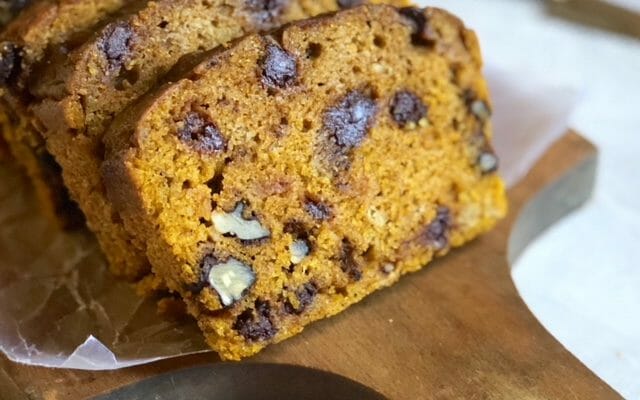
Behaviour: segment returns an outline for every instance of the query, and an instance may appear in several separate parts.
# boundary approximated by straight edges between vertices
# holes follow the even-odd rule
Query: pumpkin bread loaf
[[[138,279],[150,271],[145,251],[145,242],[129,235],[106,197],[100,174],[100,166],[103,160],[102,136],[113,117],[135,99],[155,85],[180,57],[188,53],[212,48],[250,32],[273,28],[287,22],[338,9],[344,1],[328,0],[160,0],[147,2],[141,9],[107,25],[81,46],[50,65],[30,88],[34,98],[32,109],[42,124],[47,147],[62,167],[64,182],[86,216],[89,228],[95,232],[115,274],[128,279]]]
[[[161,86],[118,116],[105,138],[107,159],[102,168],[108,193],[134,240],[144,243],[155,274],[184,299],[212,348],[225,359],[240,359],[300,332],[306,324],[335,314],[442,255],[490,229],[506,212],[505,186],[496,172],[498,161],[490,145],[491,129],[487,86],[481,74],[481,58],[476,36],[454,17],[441,10],[368,5],[292,24],[271,34],[248,36],[227,49],[217,49],[203,57],[201,63],[174,83]]]
[[[83,219],[76,205],[70,199],[60,175],[60,168],[53,157],[48,153],[28,111],[28,107],[31,97],[28,92],[30,76],[37,75],[41,64],[50,62],[52,48],[64,53],[96,25],[121,8],[128,1],[122,0],[35,0],[4,28],[0,37],[0,128],[16,163],[23,167],[32,182],[44,213],[63,228],[81,227]]]

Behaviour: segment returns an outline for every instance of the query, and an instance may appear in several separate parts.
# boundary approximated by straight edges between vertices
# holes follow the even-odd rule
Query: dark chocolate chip
[[[263,341],[268,340],[274,337],[278,330],[274,325],[271,313],[271,307],[268,301],[255,300],[255,308],[243,311],[237,318],[232,327],[241,335],[246,339],[250,341]]]
[[[437,251],[443,250],[445,248],[449,245],[449,235],[452,223],[452,220],[450,210],[446,207],[441,206],[438,207],[436,216],[432,222],[427,226],[423,234],[423,240]]]
[[[22,61],[22,48],[10,42],[7,42],[0,44],[0,85],[4,86],[12,83],[17,77],[20,74]]]
[[[222,192],[224,184],[224,178],[223,173],[219,172],[214,175],[214,177],[205,183],[210,190],[211,190],[211,194],[219,194]]]
[[[180,140],[201,153],[210,154],[222,152],[226,150],[226,141],[217,126],[204,115],[197,112],[189,112],[183,121],[183,125],[178,134]]]
[[[363,4],[366,2],[363,0],[338,0],[338,5],[341,9],[345,9],[355,7]]]
[[[293,314],[299,315],[303,313],[313,302],[318,292],[318,288],[312,281],[301,286],[295,293],[298,301],[298,307],[294,306],[291,302],[287,300],[284,305],[286,313]]]
[[[302,222],[298,221],[290,221],[284,224],[283,231],[289,234],[298,239],[304,240],[308,240],[309,236],[307,230],[305,226]]]
[[[343,239],[341,251],[339,257],[340,262],[342,271],[346,273],[351,280],[355,281],[359,281],[362,277],[362,272],[361,267],[355,258],[355,249],[352,243],[347,239]]]
[[[430,24],[424,13],[424,10],[414,7],[406,7],[400,9],[399,13],[410,21],[413,30],[412,37],[412,44],[420,46],[426,46],[430,47],[434,45],[438,39],[438,35],[437,33]]]
[[[338,146],[346,149],[350,149],[359,146],[364,139],[370,128],[376,113],[376,104],[374,100],[360,91],[353,91],[349,93],[334,106],[330,108],[325,112],[324,119],[324,128],[335,140]]]
[[[119,70],[125,63],[132,49],[134,38],[134,32],[130,24],[126,22],[119,22],[109,26],[98,44],[99,48],[109,63],[109,68],[113,70]]]
[[[275,27],[279,23],[277,22],[288,6],[291,0],[245,0],[245,9],[250,13],[255,22],[262,30]]]
[[[280,89],[288,87],[296,83],[297,75],[297,65],[295,57],[276,44],[270,42],[266,49],[266,55],[262,62],[262,81],[268,88],[275,89]]]
[[[410,123],[416,124],[427,115],[427,108],[421,99],[415,94],[406,90],[396,93],[391,103],[391,113],[395,121],[401,126],[405,126]]]
[[[330,219],[332,215],[332,211],[331,207],[321,202],[316,201],[308,199],[304,206],[307,213],[314,219],[318,221],[322,221]]]

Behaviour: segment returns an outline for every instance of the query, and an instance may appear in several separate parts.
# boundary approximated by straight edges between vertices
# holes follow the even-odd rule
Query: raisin
[[[412,42],[414,45],[431,47],[435,44],[438,38],[437,32],[433,29],[424,13],[424,11],[415,7],[406,7],[400,9],[399,13],[410,21],[413,30],[412,37]]]
[[[359,281],[362,277],[362,272],[361,267],[355,258],[355,249],[352,243],[347,239],[343,239],[341,251],[339,257],[340,262],[342,271],[346,273],[348,277],[354,281]]]
[[[134,40],[134,33],[130,24],[126,22],[119,22],[110,26],[106,31],[99,43],[99,47],[108,62],[110,70],[118,70],[123,66],[131,52]]]
[[[201,153],[209,154],[222,152],[226,150],[226,143],[225,139],[216,125],[205,116],[197,112],[189,112],[185,118],[182,127],[178,133],[179,139]]]
[[[273,89],[285,88],[294,84],[297,78],[297,65],[295,57],[276,44],[272,43],[267,45],[265,58],[262,62],[262,80],[266,87]]]
[[[363,0],[339,0],[337,1],[339,8],[344,9],[355,7],[363,4],[366,2]]]
[[[262,30],[275,27],[278,23],[278,19],[282,15],[289,4],[291,0],[246,0],[245,5],[246,10],[250,13],[255,22]]]
[[[13,82],[20,73],[22,61],[22,48],[10,42],[5,42],[0,45],[0,85],[7,85]]]
[[[254,306],[256,308],[244,310],[237,318],[232,327],[235,330],[246,339],[250,341],[263,341],[268,340],[274,337],[278,331],[273,322],[271,312],[271,307],[268,301],[256,300]]]
[[[325,112],[324,121],[324,128],[335,140],[338,146],[346,149],[350,149],[356,147],[361,144],[369,130],[376,112],[376,104],[374,100],[360,91],[353,91],[349,93],[334,106],[330,108]]]
[[[321,202],[316,201],[308,199],[305,204],[304,207],[307,213],[314,219],[318,221],[324,221],[330,219],[332,215],[332,211],[331,207]]]
[[[443,250],[445,248],[449,245],[449,234],[452,224],[452,220],[450,210],[446,207],[442,206],[438,207],[436,216],[432,222],[427,226],[422,235],[423,239],[426,243],[437,251]]]
[[[298,300],[298,306],[294,306],[291,302],[287,300],[284,305],[286,313],[293,314],[299,315],[303,313],[313,302],[318,292],[318,288],[312,281],[301,286],[295,293]]]
[[[400,126],[404,127],[411,123],[416,124],[427,115],[427,108],[420,98],[415,94],[406,90],[397,92],[391,103],[391,113],[394,119]]]

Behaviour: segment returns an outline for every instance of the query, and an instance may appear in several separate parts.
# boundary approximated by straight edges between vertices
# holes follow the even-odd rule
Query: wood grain
[[[606,0],[547,0],[547,8],[550,14],[555,15],[580,23],[589,25],[619,33],[629,35],[640,39],[640,15],[637,11],[624,8]]]
[[[307,366],[336,373],[362,383],[393,399],[620,399],[618,395],[577,360],[540,325],[520,298],[511,278],[508,258],[510,237],[513,230],[518,230],[521,240],[527,240],[538,232],[543,224],[534,229],[523,228],[518,222],[520,213],[531,213],[530,200],[573,171],[595,161],[596,153],[593,145],[571,132],[554,145],[521,183],[510,191],[512,213],[493,232],[454,252],[422,271],[407,277],[394,287],[375,294],[338,316],[315,324],[300,335],[282,344],[273,346],[249,362],[273,362]],[[1,364],[7,376],[0,375],[0,393],[9,393],[9,387],[13,388],[11,399],[85,399],[157,374],[189,366],[219,362],[214,354],[201,354],[113,372],[91,372],[47,369],[17,365],[4,360]],[[558,216],[551,214],[545,217],[549,223]]]

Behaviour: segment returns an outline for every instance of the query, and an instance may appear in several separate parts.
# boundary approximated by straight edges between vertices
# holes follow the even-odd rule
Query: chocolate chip
[[[297,65],[295,57],[276,44],[271,43],[267,45],[265,58],[262,62],[262,81],[268,88],[275,89],[280,89],[288,87],[294,84],[297,78]]]
[[[330,108],[325,112],[324,119],[324,128],[335,140],[338,146],[346,149],[350,149],[356,147],[361,144],[369,130],[376,113],[376,104],[374,100],[360,91],[353,91],[349,93],[334,106]]]
[[[314,219],[318,221],[322,221],[330,219],[332,215],[332,211],[331,207],[321,202],[308,199],[304,205],[306,212]]]
[[[0,45],[0,85],[7,85],[14,82],[21,70],[22,56],[22,48],[10,42],[5,42]]]
[[[245,0],[245,9],[250,13],[255,22],[262,30],[275,27],[278,23],[278,19],[282,15],[289,4],[291,0]]]
[[[297,238],[304,239],[308,239],[308,235],[305,227],[303,223],[299,221],[290,221],[285,223],[283,229],[284,232],[289,234]]]
[[[268,340],[274,337],[278,330],[274,325],[271,314],[271,307],[268,301],[255,300],[255,308],[243,311],[237,318],[232,327],[237,331],[246,339],[250,341],[263,341]]]
[[[222,152],[226,150],[226,142],[217,126],[204,115],[197,112],[189,112],[185,118],[182,126],[178,133],[179,139],[201,153],[210,154]]]
[[[288,299],[284,305],[285,311],[290,314],[294,314],[299,315],[303,313],[313,302],[318,292],[318,288],[312,281],[301,286],[295,293],[298,301],[298,305],[294,306]]]
[[[340,262],[342,271],[346,273],[348,277],[354,281],[359,281],[362,277],[362,271],[360,266],[355,258],[355,249],[352,243],[347,239],[343,239],[341,251],[339,257]]]
[[[412,35],[412,44],[420,46],[426,46],[430,47],[434,45],[438,39],[438,35],[437,33],[430,24],[424,13],[424,10],[414,7],[406,7],[399,10],[399,11],[402,16],[406,17],[411,24],[413,32]]]
[[[355,7],[363,4],[366,2],[363,0],[338,0],[338,5],[341,9],[345,9]]]
[[[391,113],[394,119],[400,126],[404,127],[411,123],[416,124],[427,115],[427,108],[420,98],[415,94],[406,90],[396,93],[391,103]]]
[[[134,38],[134,33],[130,24],[126,22],[119,22],[109,26],[99,42],[99,48],[104,55],[108,62],[110,70],[119,70],[125,63],[132,49]]]
[[[436,216],[432,222],[427,227],[423,233],[422,238],[429,246],[433,247],[435,251],[441,251],[449,245],[449,233],[452,224],[452,220],[450,210],[446,207],[441,206],[438,207]]]

